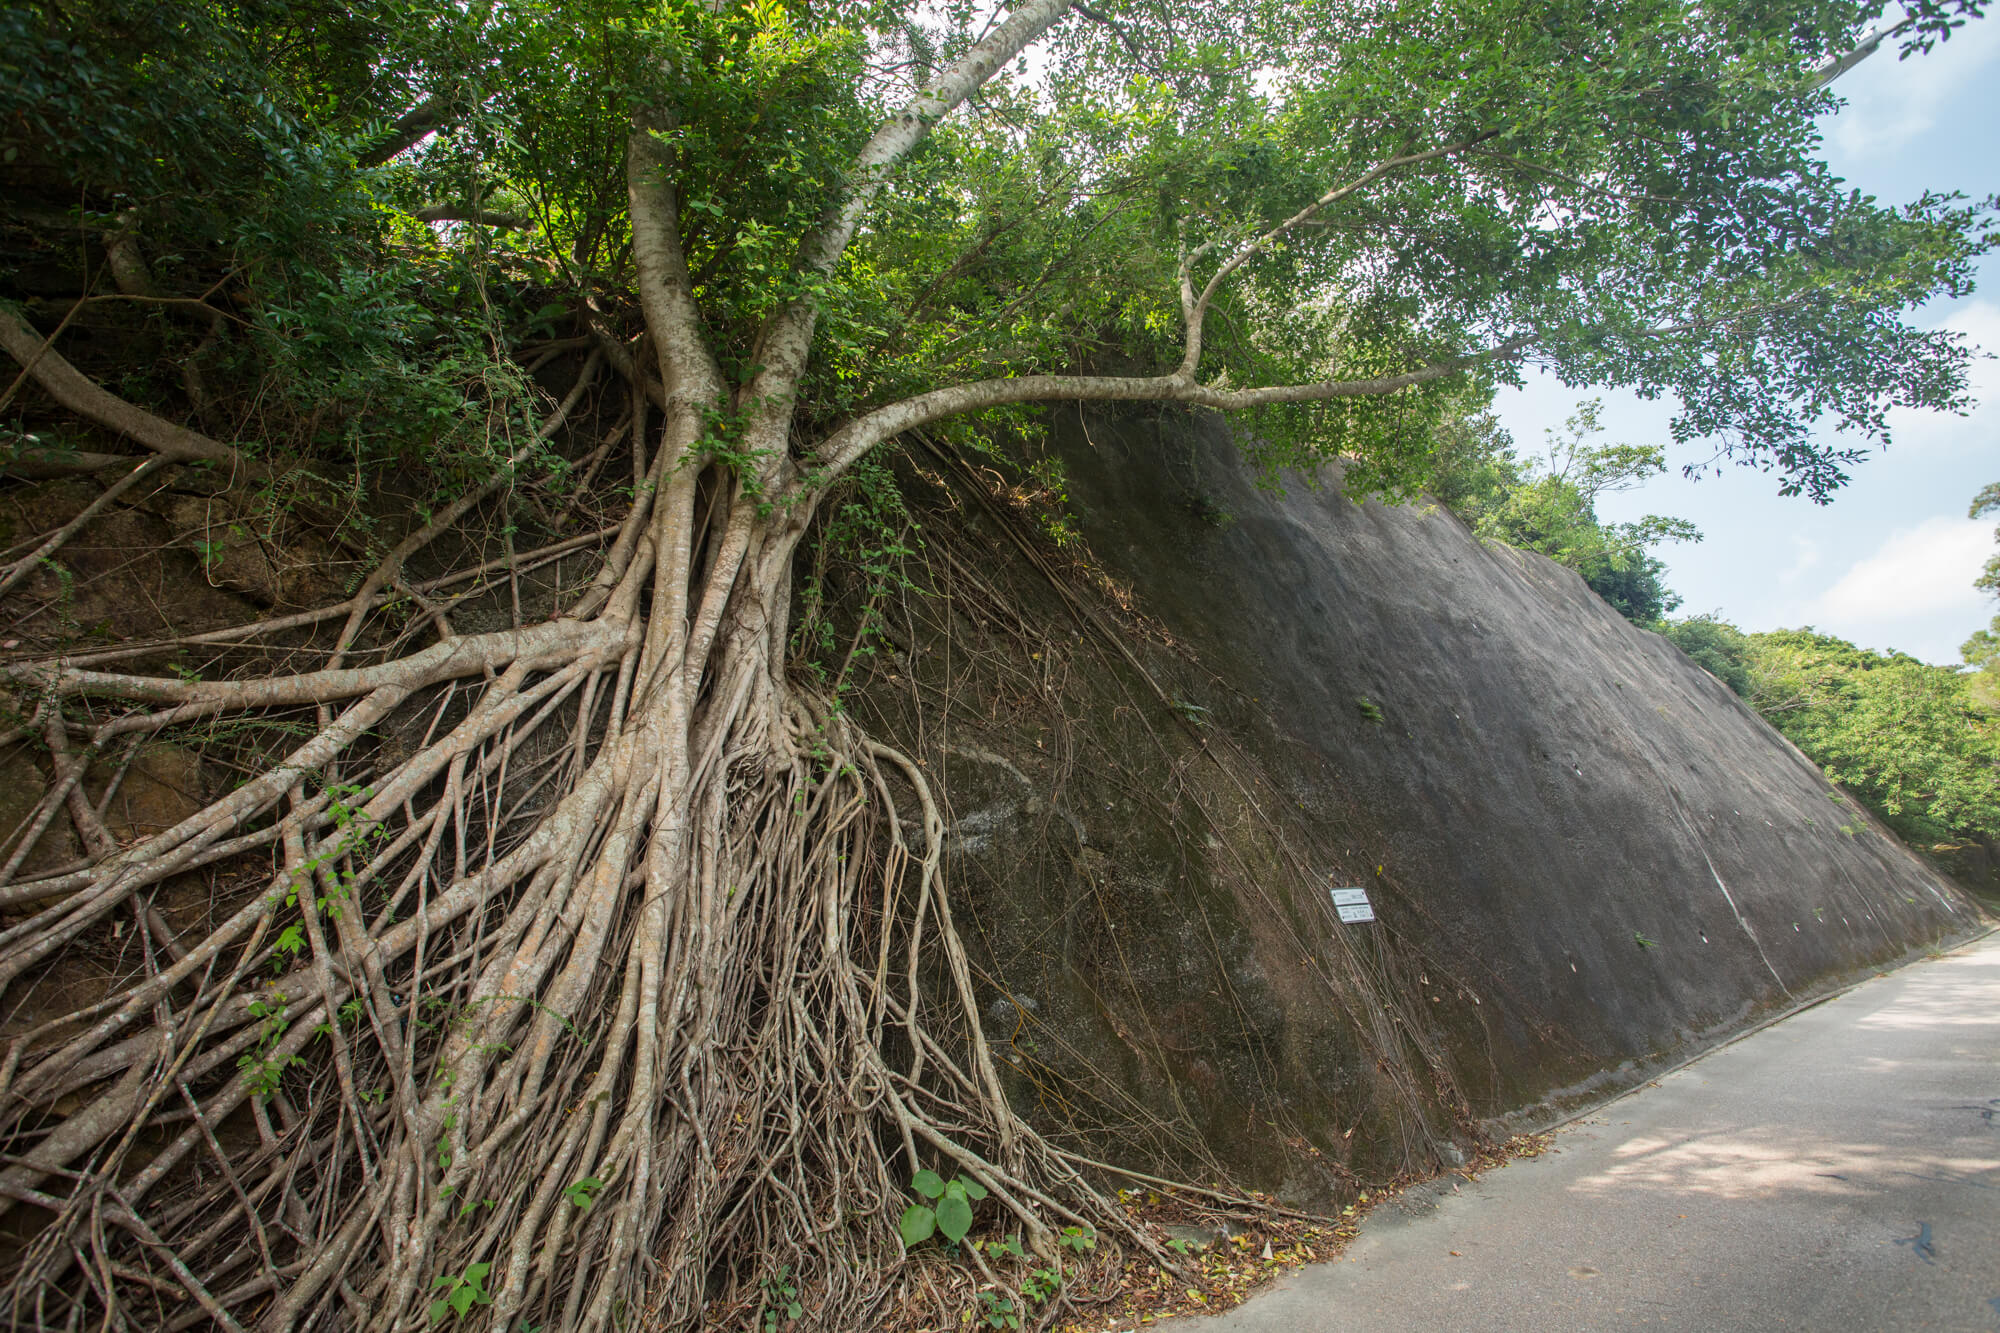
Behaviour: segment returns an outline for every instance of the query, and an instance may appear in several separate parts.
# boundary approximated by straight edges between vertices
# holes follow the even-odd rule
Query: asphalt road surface
[[[1302,1270],[1227,1315],[1189,1327],[1189,1333],[1323,1333],[1621,1330],[1959,1330],[2000,1333],[2000,935],[1867,983],[1715,1052],[1556,1134],[1556,1152],[1418,1195],[1371,1216],[1344,1259]]]

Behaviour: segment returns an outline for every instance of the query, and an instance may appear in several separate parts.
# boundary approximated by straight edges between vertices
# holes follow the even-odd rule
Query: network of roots
[[[18,1241],[5,1298],[13,1327],[70,1328],[594,1328],[745,1324],[793,1305],[823,1327],[864,1327],[893,1309],[964,1310],[981,1258],[914,1281],[896,1223],[919,1169],[983,1187],[990,1227],[1052,1257],[1063,1229],[1106,1241],[1089,1263],[1115,1265],[1119,1239],[1147,1244],[1060,1153],[1010,1111],[979,1026],[974,984],[940,875],[943,821],[923,768],[784,676],[783,626],[751,574],[763,540],[718,469],[669,479],[640,453],[633,467],[657,484],[597,537],[514,554],[503,580],[579,553],[598,561],[547,612],[486,632],[457,632],[445,604],[454,574],[418,586],[403,572],[411,556],[473,507],[457,506],[398,547],[345,603],[204,637],[237,663],[219,679],[103,669],[126,664],[74,655],[13,674],[19,740],[45,745],[55,781],[7,846],[0,984],[15,1013],[0,1075],[0,1204]],[[232,755],[241,783],[166,830],[120,843],[104,822],[118,782],[163,739],[196,734]],[[40,985],[76,953],[116,945],[117,979],[68,1013]],[[243,665],[282,631],[320,646],[314,669],[276,673]],[[161,896],[193,882],[210,898],[202,929],[175,929]],[[80,863],[25,870],[36,847],[67,828],[86,850]],[[677,529],[697,533],[682,564],[659,560]]]

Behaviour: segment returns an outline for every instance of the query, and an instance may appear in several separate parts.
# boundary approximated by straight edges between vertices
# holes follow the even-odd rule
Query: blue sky
[[[2000,478],[2000,359],[1977,362],[1972,377],[1977,406],[1969,416],[1904,413],[1892,422],[1895,443],[1852,470],[1850,485],[1827,507],[1778,496],[1773,476],[1736,467],[1689,482],[1678,467],[1709,452],[1693,447],[1670,456],[1671,470],[1641,488],[1600,499],[1600,516],[1623,521],[1655,512],[1692,519],[1706,536],[1700,545],[1662,547],[1670,585],[1686,599],[1678,615],[1716,612],[1749,631],[1809,625],[1868,647],[1901,649],[1927,661],[1956,664],[1959,644],[2000,608],[1970,585],[1994,547],[1994,518],[1972,521],[1965,514],[1973,493]],[[1827,156],[1838,174],[1887,203],[1905,203],[1927,188],[1960,190],[1976,198],[2000,192],[2000,18],[1973,22],[1929,55],[1900,61],[1886,48],[1844,76],[1836,86],[1849,105],[1825,124]],[[1594,396],[1533,375],[1524,390],[1503,390],[1495,408],[1525,454],[1541,449],[1545,429],[1559,425],[1582,397]],[[1980,290],[1965,300],[1927,305],[1918,322],[1960,330],[1989,352],[2000,353],[2000,256],[1982,265]],[[1603,392],[1606,441],[1666,444],[1669,407]]]

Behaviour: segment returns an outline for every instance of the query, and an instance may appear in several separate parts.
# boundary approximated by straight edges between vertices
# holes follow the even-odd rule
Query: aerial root
[[[0,935],[0,988],[15,987],[134,906],[144,960],[115,993],[15,1036],[0,1063],[1,1212],[30,1205],[43,1220],[7,1290],[14,1318],[63,1325],[427,1328],[433,1302],[568,1329],[612,1328],[642,1309],[662,1327],[693,1328],[720,1309],[755,1314],[769,1273],[782,1265],[823,1327],[854,1326],[891,1301],[951,1289],[935,1272],[916,1285],[895,1228],[913,1172],[927,1167],[983,1187],[988,1229],[1019,1233],[1033,1254],[1053,1258],[1062,1227],[1147,1245],[1075,1167],[1012,1112],[980,1027],[976,989],[941,872],[944,823],[921,766],[806,696],[773,690],[761,662],[724,660],[690,711],[680,676],[648,671],[638,636],[605,618],[447,641],[387,668],[348,668],[246,686],[153,681],[150,702],[222,711],[342,701],[314,736],[197,816],[89,868],[0,888],[11,904],[47,903]],[[251,852],[272,858],[272,872],[205,931],[173,936],[142,904],[169,877]],[[361,787],[367,736],[416,707],[431,717],[423,744]],[[52,693],[111,690],[118,682],[70,671],[47,683]],[[717,626],[715,644],[762,642]]]

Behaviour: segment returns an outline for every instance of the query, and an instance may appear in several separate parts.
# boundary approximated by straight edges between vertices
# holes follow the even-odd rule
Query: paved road
[[[1724,1049],[1559,1132],[1554,1152],[1371,1217],[1343,1260],[1301,1271],[1234,1311],[1188,1333],[1465,1333],[1678,1328],[1713,1333],[1747,1330],[1961,1330],[2000,1333],[2000,935],[1868,983]]]

